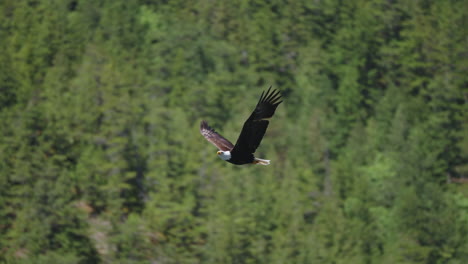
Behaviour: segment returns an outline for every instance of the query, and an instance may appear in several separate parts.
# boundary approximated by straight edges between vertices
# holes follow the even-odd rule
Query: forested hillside
[[[263,263],[270,264],[301,263],[350,264],[375,263],[468,264],[468,0],[440,0],[303,0],[167,1],[145,0],[0,0],[0,263]],[[236,166],[218,159],[215,148],[199,134],[199,123],[203,119],[233,142],[263,91],[271,85],[282,91],[284,101],[278,108],[256,156],[271,159],[271,166]]]

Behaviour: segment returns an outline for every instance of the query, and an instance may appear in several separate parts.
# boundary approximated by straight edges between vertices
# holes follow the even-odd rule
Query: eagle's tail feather
[[[270,164],[270,160],[261,159],[257,158],[255,158],[253,164],[268,165]]]

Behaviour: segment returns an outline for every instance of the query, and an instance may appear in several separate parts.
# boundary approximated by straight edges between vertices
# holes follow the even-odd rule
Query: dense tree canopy
[[[0,263],[384,263],[468,263],[468,0],[441,0],[271,1],[243,0],[229,1],[83,0],[1,0],[0,11]],[[233,142],[262,92],[271,85],[283,91],[284,102],[278,108],[257,155],[273,160],[270,166],[235,166],[217,159],[215,150],[197,131],[202,118]]]

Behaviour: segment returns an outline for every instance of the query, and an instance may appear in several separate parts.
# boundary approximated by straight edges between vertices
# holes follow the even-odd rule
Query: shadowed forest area
[[[217,263],[315,263],[346,264],[377,263],[463,264],[468,262],[468,1],[442,0],[288,0],[182,1],[130,0],[0,0],[0,263]],[[270,85],[282,91],[284,101],[279,107],[255,156],[272,160],[270,166],[236,166],[218,159],[215,148],[199,134],[199,123],[204,119],[224,136],[234,142],[260,96]]]

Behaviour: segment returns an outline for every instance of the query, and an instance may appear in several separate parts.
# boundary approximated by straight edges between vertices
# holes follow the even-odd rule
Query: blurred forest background
[[[468,1],[442,0],[314,0],[252,1],[57,0],[1,0],[0,7],[0,263],[385,263],[468,263]],[[283,91],[283,100],[256,155],[273,160],[270,166],[235,166],[217,158],[216,149],[199,134],[198,125],[203,118],[233,142],[264,89],[271,85]]]

